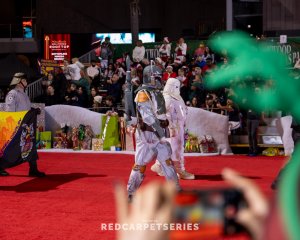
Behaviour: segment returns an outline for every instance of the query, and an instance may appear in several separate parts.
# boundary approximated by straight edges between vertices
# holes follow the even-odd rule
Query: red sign
[[[70,59],[70,34],[46,34],[44,37],[44,59],[49,60],[54,60],[56,61],[61,62],[66,59]]]

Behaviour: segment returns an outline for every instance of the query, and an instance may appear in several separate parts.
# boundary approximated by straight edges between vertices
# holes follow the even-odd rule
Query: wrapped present
[[[102,117],[102,129],[101,138],[103,141],[103,150],[110,150],[110,147],[120,145],[119,126],[118,116],[112,115],[106,115]]]
[[[40,132],[40,139],[39,141],[42,146],[41,148],[50,149],[51,147],[52,140],[52,136],[51,131],[43,131],[45,132]]]
[[[64,148],[63,145],[63,141],[62,137],[54,137],[53,140],[53,148],[58,149],[63,149]]]
[[[217,152],[217,147],[215,142],[212,136],[208,135],[204,135],[200,137],[199,141],[199,145],[201,153],[213,153]]]
[[[267,156],[277,156],[281,155],[280,150],[278,148],[270,147],[268,148],[264,150],[263,149],[262,155]]]
[[[199,149],[198,138],[196,136],[189,134],[189,136],[187,138],[185,145],[185,152],[190,153],[194,152],[198,152],[200,151]]]
[[[102,151],[103,149],[103,140],[99,138],[93,138],[92,141],[92,150],[95,151]]]
[[[89,125],[85,126],[84,140],[83,138],[82,142],[82,149],[86,150],[90,150],[92,146],[92,139],[94,136],[94,134],[91,126]]]

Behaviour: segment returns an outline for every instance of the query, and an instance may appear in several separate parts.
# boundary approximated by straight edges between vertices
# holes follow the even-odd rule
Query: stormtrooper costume
[[[187,114],[187,108],[180,94],[180,86],[181,82],[177,79],[173,78],[169,78],[164,88],[163,95],[165,100],[166,106],[166,115],[169,122],[170,137],[169,141],[171,145],[172,149],[172,160],[179,178],[184,179],[195,179],[195,176],[185,170],[184,157],[184,128],[186,120]],[[150,169],[155,172],[159,175],[164,175],[160,164],[157,160],[156,163]]]
[[[137,89],[135,100],[137,111],[136,122],[137,120],[136,139],[136,145],[135,162],[130,175],[127,187],[129,199],[130,199],[141,184],[144,178],[144,173],[146,169],[146,165],[151,161],[155,159],[160,163],[161,169],[167,181],[174,181],[178,190],[180,190],[179,182],[171,157],[172,152],[170,144],[166,139],[167,122],[165,104],[163,96],[159,88],[161,86],[159,81],[154,78],[152,74],[152,66],[148,66],[144,69],[143,76],[143,85]]]

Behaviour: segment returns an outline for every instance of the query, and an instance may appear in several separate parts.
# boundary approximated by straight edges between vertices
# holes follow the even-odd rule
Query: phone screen
[[[171,231],[171,240],[176,240],[183,239],[187,240],[198,239],[217,239],[222,236],[231,235],[241,232],[243,229],[235,220],[235,216],[240,208],[247,207],[242,193],[233,189],[216,189],[214,190],[206,190],[184,191],[177,194],[175,201],[176,205],[174,215],[175,222],[182,228],[180,229],[176,228],[175,231]]]

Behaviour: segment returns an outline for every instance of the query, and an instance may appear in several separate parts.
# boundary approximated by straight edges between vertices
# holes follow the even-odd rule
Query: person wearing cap
[[[29,111],[31,108],[31,103],[29,98],[25,92],[25,90],[27,86],[27,78],[26,74],[22,73],[15,73],[10,84],[12,88],[8,93],[5,99],[5,110],[8,112]],[[33,158],[29,163],[30,168],[29,171],[29,176],[36,177],[44,177],[46,173],[38,171],[36,159]],[[0,176],[7,176],[10,174],[4,170],[5,169],[0,169]]]
[[[165,82],[170,78],[176,78],[177,76],[176,72],[173,72],[173,67],[170,65],[169,64],[166,68],[166,71],[164,72],[162,77],[162,81]]]
[[[160,56],[162,60],[162,61],[166,63],[168,60],[170,56],[171,50],[171,43],[170,45],[168,37],[164,37],[163,42],[164,43],[160,46],[159,51]]]

